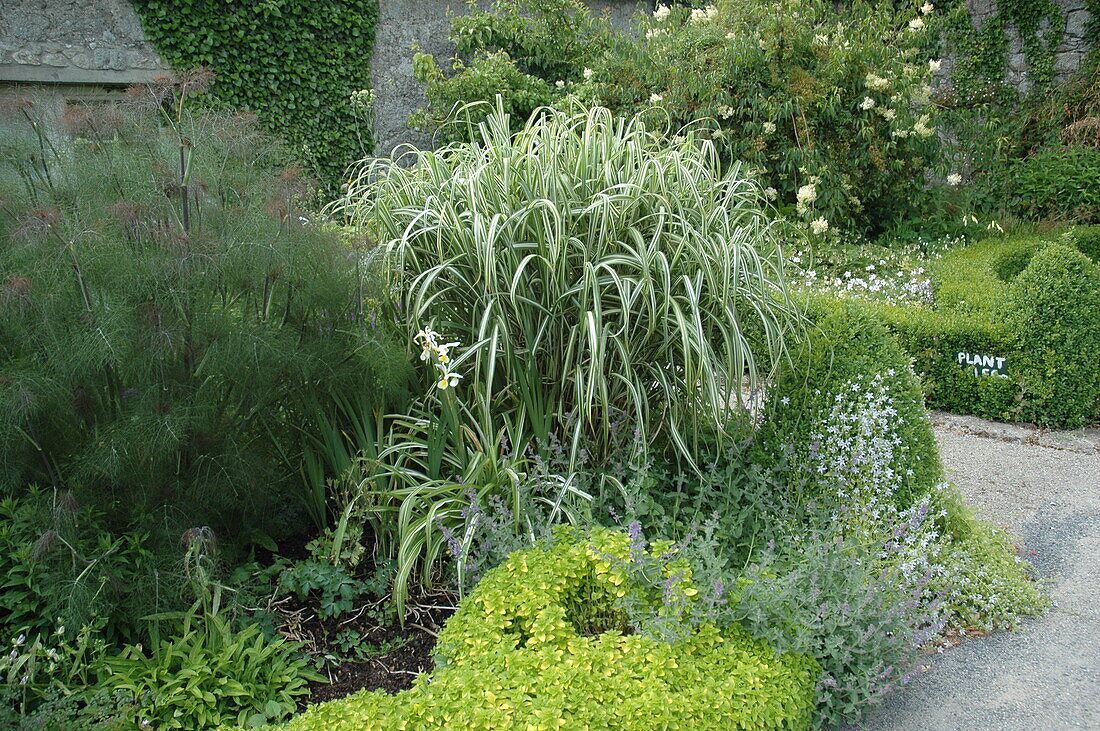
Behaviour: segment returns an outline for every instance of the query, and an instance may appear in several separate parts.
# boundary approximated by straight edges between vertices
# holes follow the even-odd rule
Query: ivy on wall
[[[300,161],[312,170],[330,194],[338,187],[347,166],[372,151],[369,81],[379,0],[132,0],[150,41],[173,67],[180,70],[209,66],[216,74],[211,93],[217,100],[233,108],[256,112],[263,126],[287,141]]]
[[[966,2],[956,2],[953,26],[948,29],[948,43],[958,51],[959,63],[953,79],[965,89],[1003,80],[1008,61],[1009,41],[1007,29],[1013,28],[1018,32],[1027,65],[1032,94],[1041,94],[1053,84],[1056,74],[1056,50],[1064,38],[1065,19],[1061,9],[1051,0],[995,0],[996,13],[977,29],[972,28]]]

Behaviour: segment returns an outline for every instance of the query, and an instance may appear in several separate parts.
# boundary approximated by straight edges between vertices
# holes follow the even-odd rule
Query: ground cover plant
[[[343,701],[318,706],[294,719],[287,728],[389,728],[406,724],[425,727],[537,725],[651,727],[666,725],[720,724],[733,726],[806,727],[812,709],[815,662],[803,656],[776,656],[767,645],[737,632],[723,635],[712,626],[700,628],[693,637],[674,645],[630,631],[615,600],[636,592],[641,600],[660,605],[660,588],[635,584],[621,563],[630,558],[631,538],[625,533],[599,529],[590,533],[558,530],[554,544],[520,551],[485,576],[441,635],[434,678],[396,696],[362,692]],[[675,585],[672,591],[686,598],[699,594],[683,571],[653,552],[654,568]],[[471,697],[485,698],[488,703],[467,703]]]

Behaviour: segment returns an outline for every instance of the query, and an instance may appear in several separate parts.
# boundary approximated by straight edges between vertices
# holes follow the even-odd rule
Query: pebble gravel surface
[[[930,659],[928,669],[855,728],[877,731],[930,729],[1007,730],[1100,729],[1100,429],[1086,429],[1069,432],[1045,432],[1032,428],[992,423],[973,418],[934,413],[933,420],[948,477],[957,484],[977,511],[1010,531],[1041,579],[1046,579],[1055,606],[1045,616],[1025,621],[1018,630],[971,639]]]

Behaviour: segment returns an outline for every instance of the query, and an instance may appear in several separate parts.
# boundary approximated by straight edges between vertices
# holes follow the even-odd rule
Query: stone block
[[[1065,34],[1067,37],[1080,38],[1084,38],[1086,25],[1090,17],[1090,13],[1083,9],[1067,13]]]
[[[42,65],[39,56],[35,51],[23,49],[19,49],[12,52],[12,61],[16,64],[35,66]]]

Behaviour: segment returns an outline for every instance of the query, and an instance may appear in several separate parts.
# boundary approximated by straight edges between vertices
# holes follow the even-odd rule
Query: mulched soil
[[[382,621],[366,606],[357,614],[324,623],[317,619],[314,631],[323,631],[330,639],[342,631],[352,629],[373,645],[381,647],[397,646],[385,654],[360,661],[348,661],[335,666],[327,666],[321,673],[330,676],[330,683],[309,683],[310,695],[304,698],[306,704],[338,699],[361,690],[383,690],[393,693],[410,688],[418,675],[435,668],[431,657],[438,634],[446,620],[454,611],[449,597],[443,596],[440,604],[434,604],[428,599],[422,599],[420,604],[412,606],[404,627],[395,622]]]
[[[291,639],[305,643],[304,651],[317,654],[341,655],[336,642],[336,636],[351,629],[370,645],[386,652],[360,660],[341,657],[339,661],[328,661],[319,673],[329,677],[329,682],[309,682],[309,694],[299,699],[299,711],[308,705],[341,698],[361,690],[383,690],[392,694],[410,688],[418,675],[435,669],[432,656],[439,633],[446,621],[455,612],[458,596],[444,591],[409,599],[404,626],[383,611],[389,602],[389,597],[368,597],[353,611],[335,618],[319,618],[311,604],[287,595],[270,606],[282,616],[282,633]],[[295,561],[310,557],[301,540],[290,539],[275,553],[259,557],[270,562],[276,554]]]

